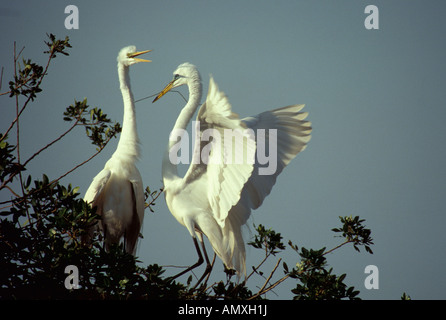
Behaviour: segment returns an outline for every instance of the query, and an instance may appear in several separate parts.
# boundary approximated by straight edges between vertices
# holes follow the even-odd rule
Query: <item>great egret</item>
[[[102,216],[102,222],[97,224],[104,234],[106,247],[118,242],[124,237],[125,248],[128,253],[135,254],[136,246],[144,216],[144,195],[142,178],[135,164],[140,154],[139,141],[136,125],[136,120],[133,95],[130,87],[129,66],[141,62],[152,62],[148,60],[137,58],[137,57],[152,50],[136,52],[136,46],[129,46],[120,50],[117,60],[119,80],[124,106],[124,113],[121,133],[117,148],[111,157],[106,163],[103,170],[98,173],[94,178],[84,197],[85,201],[97,208],[97,214]],[[86,239],[91,238],[92,229]]]
[[[206,100],[198,111],[196,124],[200,126],[199,136],[195,142],[193,160],[183,178],[178,175],[177,166],[170,158],[171,149],[177,142],[171,138],[164,156],[162,170],[165,197],[168,208],[179,223],[187,228],[193,240],[199,259],[195,264],[173,277],[173,279],[203,264],[203,257],[196,238],[200,241],[207,264],[206,270],[197,284],[212,270],[203,242],[203,233],[207,236],[215,252],[229,269],[235,269],[239,275],[246,274],[245,258],[246,260],[245,247],[241,229],[248,219],[252,210],[259,207],[274,185],[277,177],[286,165],[301,151],[305,149],[307,143],[310,139],[311,123],[305,120],[307,113],[300,111],[305,105],[295,105],[264,112],[254,116],[241,119],[231,111],[231,107],[225,95],[219,90],[211,76]],[[228,165],[224,163],[207,165],[198,159],[207,145],[200,139],[209,127],[220,132],[226,129],[251,129],[255,131],[259,129],[277,129],[277,167],[274,173],[269,175],[260,175],[258,171],[260,167],[259,162]],[[174,72],[174,79],[158,94],[153,103],[173,88],[187,84],[189,91],[189,100],[178,116],[172,132],[185,129],[199,105],[202,93],[201,77],[196,67],[189,63],[183,63]],[[211,155],[231,153],[233,149],[223,148],[225,152],[215,152],[219,146],[213,145]],[[247,149],[252,144],[246,143],[243,147]],[[265,136],[268,145],[269,137],[267,132]]]

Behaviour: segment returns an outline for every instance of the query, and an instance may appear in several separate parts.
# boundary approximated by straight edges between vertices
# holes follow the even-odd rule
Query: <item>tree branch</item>
[[[4,135],[0,140],[0,143],[4,138],[9,132],[11,130],[15,123],[17,123],[19,118],[23,112],[26,108],[32,97],[32,95],[30,95],[19,112],[17,112],[17,114],[16,119],[13,120],[10,126],[6,131]],[[50,52],[48,60],[45,68],[39,80],[36,85],[36,87],[39,87],[47,73],[50,63],[54,56],[54,48],[52,48]],[[14,42],[14,73],[17,80],[17,76],[16,67],[18,59],[22,52],[24,48],[24,46],[17,56],[16,54],[16,42]],[[18,106],[18,97],[16,94],[16,102]]]
[[[282,259],[280,258],[279,258],[275,266],[269,276],[266,280],[264,284],[258,292],[258,293],[248,299],[249,300],[255,299],[257,297],[269,291],[274,287],[270,286],[268,290],[264,290],[266,286],[269,282],[279,265]]]
[[[163,192],[164,189],[162,188],[161,187],[155,197],[152,197],[152,200],[148,203],[145,204],[145,208],[143,209],[145,209],[152,206],[158,198]],[[151,195],[154,193],[149,194]]]

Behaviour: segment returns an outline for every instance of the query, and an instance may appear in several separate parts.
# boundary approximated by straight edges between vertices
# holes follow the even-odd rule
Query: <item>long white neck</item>
[[[122,129],[119,142],[115,154],[120,156],[129,157],[134,160],[139,157],[140,153],[139,140],[137,132],[134,100],[130,85],[129,68],[128,66],[124,66],[122,63],[118,63],[118,72],[121,92],[123,97],[124,111]]]
[[[202,87],[200,79],[196,79],[188,84],[189,92],[189,99],[187,103],[183,108],[180,113],[177,119],[173,128],[172,132],[184,131],[187,127],[200,103],[202,94]],[[174,145],[179,142],[175,140],[171,142],[169,138],[169,143],[164,155],[162,168],[162,172],[164,184],[164,188],[168,188],[169,182],[176,180],[181,178],[178,175],[177,164],[171,162],[169,156],[169,152]]]

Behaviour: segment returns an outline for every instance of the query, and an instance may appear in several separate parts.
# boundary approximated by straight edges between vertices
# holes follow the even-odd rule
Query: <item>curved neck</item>
[[[121,155],[128,156],[134,158],[138,158],[140,153],[139,146],[139,140],[137,132],[134,100],[130,85],[129,68],[128,66],[124,66],[122,63],[118,63],[118,71],[120,86],[124,107],[124,111],[122,129],[116,152],[115,154],[119,153]]]
[[[186,132],[186,129],[201,101],[202,89],[201,81],[198,78],[196,81],[192,81],[188,84],[189,90],[189,99],[187,103],[183,108],[180,113],[171,132],[173,136],[169,141],[168,146],[164,154],[162,169],[162,173],[165,187],[168,187],[168,183],[173,180],[179,179],[177,168],[177,164],[172,162],[171,160],[176,157],[177,153],[171,148],[179,143],[179,139],[183,139],[185,137],[180,138],[180,133]],[[173,150],[171,155],[169,155],[171,149]]]

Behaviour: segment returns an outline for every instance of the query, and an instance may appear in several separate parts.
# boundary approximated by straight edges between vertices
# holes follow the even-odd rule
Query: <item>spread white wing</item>
[[[263,202],[266,197],[271,191],[275,183],[278,176],[289,163],[299,153],[304,150],[311,137],[311,122],[305,120],[309,113],[301,112],[304,105],[293,105],[264,112],[252,117],[249,117],[242,120],[247,126],[253,129],[257,132],[261,129],[265,129],[265,139],[266,155],[269,151],[270,139],[277,139],[271,142],[276,145],[276,152],[277,156],[275,168],[271,174],[260,174],[259,169],[263,168],[268,165],[275,165],[270,163],[261,166],[257,158],[254,168],[253,173],[248,181],[243,188],[240,202],[232,209],[230,215],[234,215],[244,223],[249,217],[251,209],[257,209]],[[256,145],[259,147],[259,140]]]

